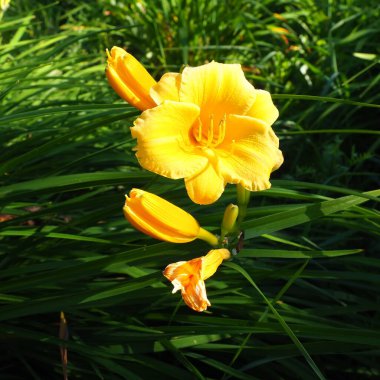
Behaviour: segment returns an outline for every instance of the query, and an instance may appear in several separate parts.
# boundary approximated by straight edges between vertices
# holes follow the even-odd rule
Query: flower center
[[[222,119],[217,122],[214,120],[214,116],[212,113],[209,117],[209,121],[208,124],[202,122],[199,118],[192,128],[192,136],[199,145],[210,148],[213,148],[217,146],[222,143],[225,137],[226,129],[226,114],[223,115]]]

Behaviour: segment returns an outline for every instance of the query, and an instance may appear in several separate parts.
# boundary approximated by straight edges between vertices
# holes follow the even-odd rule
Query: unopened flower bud
[[[157,106],[150,95],[150,90],[156,83],[156,82],[139,61],[130,54],[125,51],[124,49],[114,46],[109,53],[107,49],[107,56],[108,54],[106,73],[107,78],[110,84],[119,96],[138,109],[143,110]]]
[[[230,233],[234,231],[239,211],[239,207],[233,204],[229,204],[226,208],[225,210],[223,219],[221,227],[221,236],[223,237]]]
[[[126,199],[125,205],[123,211],[126,218],[135,228],[148,235],[160,240],[176,243],[186,243],[198,238],[206,241],[212,245],[217,245],[217,237],[201,227],[194,217],[182,209],[154,194],[138,189],[132,189]]]

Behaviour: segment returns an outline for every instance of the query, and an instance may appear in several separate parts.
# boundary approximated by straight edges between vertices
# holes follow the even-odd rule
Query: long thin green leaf
[[[328,102],[337,103],[342,104],[360,106],[361,107],[380,108],[380,105],[376,104],[372,104],[363,102],[354,101],[347,99],[342,99],[330,97],[326,97],[310,95],[280,94],[272,94],[273,99],[286,99],[303,100],[307,101]]]
[[[324,376],[302,344],[292,330],[264,294],[256,284],[251,277],[243,268],[236,264],[231,262],[226,262],[225,265],[232,268],[244,276],[261,296],[285,331],[297,347],[317,376],[320,380],[325,380]]]
[[[148,180],[152,175],[138,171],[121,173],[122,172],[108,172],[86,173],[74,174],[50,177],[37,179],[14,184],[2,187],[0,190],[0,198],[20,197],[22,195],[28,193],[34,193],[32,194],[47,192],[51,193],[64,191],[84,189],[89,187],[120,184],[124,182],[139,182]]]
[[[312,205],[297,207],[292,210],[278,213],[243,223],[243,228],[245,232],[245,238],[249,239],[264,234],[270,233],[301,224],[341,211],[346,210],[354,206],[364,203],[367,199],[351,195],[335,199],[322,202]],[[380,195],[380,190],[372,190],[374,191],[365,192],[364,194],[372,196],[376,196]]]
[[[344,250],[320,251],[300,251],[282,250],[260,249],[244,249],[239,253],[239,257],[244,257],[279,258],[296,259],[309,258],[313,258],[336,257],[350,255],[360,253],[364,251],[362,249]]]

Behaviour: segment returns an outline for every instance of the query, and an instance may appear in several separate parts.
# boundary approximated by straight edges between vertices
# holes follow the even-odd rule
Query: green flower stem
[[[219,241],[217,237],[208,231],[204,229],[201,227],[198,234],[197,238],[205,241],[214,247],[218,246]]]
[[[246,215],[247,211],[247,207],[249,203],[251,192],[242,187],[239,183],[237,186],[237,199],[239,210],[239,214],[237,220],[237,229],[240,230],[241,223],[242,223]]]

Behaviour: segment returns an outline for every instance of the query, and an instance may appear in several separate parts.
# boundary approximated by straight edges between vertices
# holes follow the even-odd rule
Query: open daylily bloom
[[[213,275],[223,260],[230,258],[230,252],[226,249],[217,249],[208,251],[207,255],[187,261],[182,261],[168,265],[165,269],[163,273],[166,278],[171,281],[174,287],[173,292],[174,293],[180,290],[184,301],[189,307],[196,311],[201,312],[207,309],[207,307],[211,305],[207,297],[205,285],[204,281]]]
[[[107,74],[109,81],[117,93],[133,105],[144,111],[131,128],[132,136],[137,139],[136,155],[142,167],[153,172],[172,179],[184,178],[189,197],[197,204],[209,204],[215,202],[222,194],[227,183],[239,184],[249,191],[259,191],[270,187],[269,176],[283,163],[283,156],[279,148],[279,141],[271,126],[278,116],[278,111],[267,91],[257,90],[247,81],[239,64],[224,64],[213,62],[197,67],[186,67],[182,73],[167,73],[156,83],[140,63],[121,48],[113,47],[109,56]]]
[[[182,209],[154,194],[138,189],[132,189],[126,199],[123,211],[126,218],[135,228],[150,236],[160,240],[176,243],[186,243],[198,238],[206,241],[210,244],[214,246],[218,244],[217,237],[201,227],[194,217]]]

